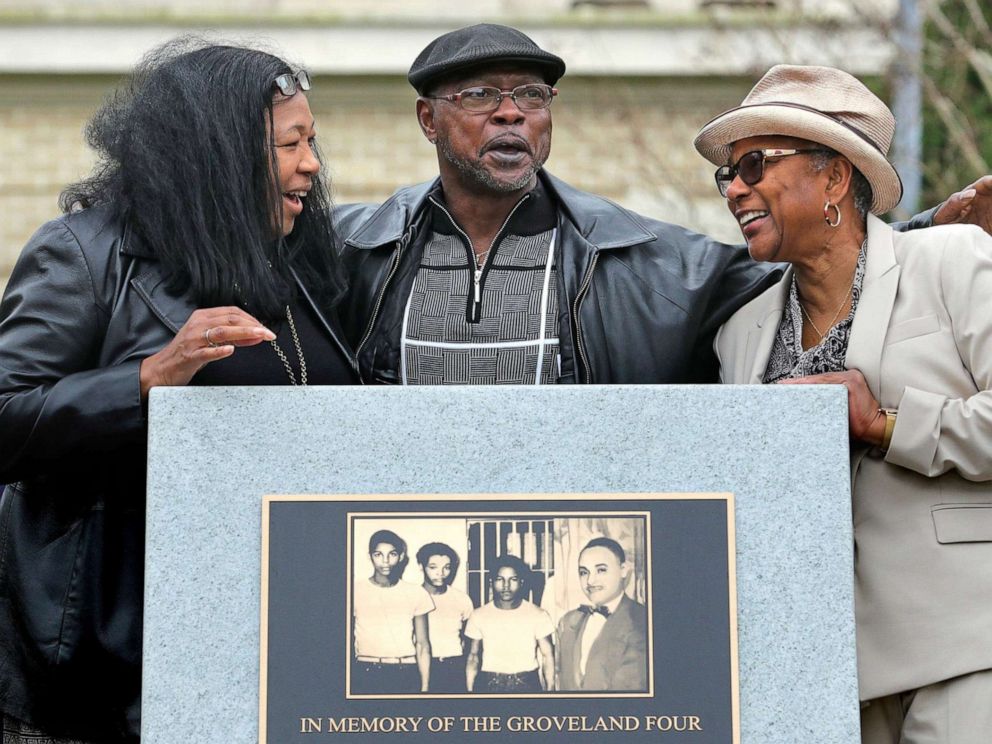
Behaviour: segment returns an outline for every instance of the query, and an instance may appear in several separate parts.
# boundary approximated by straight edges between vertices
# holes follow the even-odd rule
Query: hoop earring
[[[833,228],[838,227],[841,223],[842,215],[838,205],[832,204],[829,200],[825,203],[824,210],[824,218],[826,223]],[[830,219],[830,210],[831,208],[835,210],[836,216],[836,220],[832,222]]]

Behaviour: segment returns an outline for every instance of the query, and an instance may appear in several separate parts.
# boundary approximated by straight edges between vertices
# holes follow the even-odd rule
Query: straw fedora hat
[[[721,114],[703,126],[694,141],[696,150],[716,166],[729,164],[733,142],[753,136],[780,135],[802,138],[829,147],[846,156],[865,177],[872,188],[872,213],[880,214],[893,208],[902,198],[902,185],[898,174],[886,158],[895,128],[894,116],[884,103],[853,76],[833,67],[776,65],[765,74],[739,106]]]

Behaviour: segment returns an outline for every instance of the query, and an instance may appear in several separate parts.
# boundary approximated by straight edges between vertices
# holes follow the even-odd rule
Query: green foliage
[[[992,34],[992,5],[985,0],[948,0],[942,3],[920,0],[926,12],[924,59],[924,114],[923,169],[924,185],[923,204],[934,204],[992,168]]]

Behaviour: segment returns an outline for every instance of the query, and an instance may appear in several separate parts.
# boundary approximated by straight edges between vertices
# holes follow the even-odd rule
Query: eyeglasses
[[[806,149],[764,149],[751,151],[745,154],[733,165],[720,166],[715,173],[715,180],[721,196],[726,197],[730,184],[738,174],[742,181],[749,186],[757,184],[763,177],[766,158],[778,158],[802,153],[829,152],[821,148],[808,148]]]
[[[510,97],[520,111],[538,110],[548,108],[558,93],[557,89],[545,84],[525,84],[505,91],[495,87],[475,87],[466,89],[454,94],[423,97],[438,100],[444,100],[459,104],[464,110],[474,113],[488,113],[498,109],[504,97]]]
[[[287,73],[279,75],[274,79],[273,83],[279,90],[282,95],[289,97],[293,96],[298,90],[309,91],[311,88],[311,81],[309,75],[306,71],[302,69],[295,73]]]

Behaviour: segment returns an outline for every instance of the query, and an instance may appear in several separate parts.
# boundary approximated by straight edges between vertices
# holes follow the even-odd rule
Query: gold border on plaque
[[[267,744],[269,552],[270,504],[284,502],[382,502],[395,501],[410,504],[412,496],[423,502],[526,501],[596,501],[608,504],[614,500],[645,501],[664,501],[721,500],[726,502],[726,515],[728,590],[732,744],[740,744],[740,710],[736,578],[736,555],[734,495],[728,492],[656,492],[546,493],[530,493],[350,494],[286,494],[264,495],[262,501],[262,534],[260,608],[259,705],[258,731],[259,744]],[[477,699],[653,698],[654,694],[653,596],[650,590],[652,566],[648,563],[649,593],[647,598],[648,628],[649,691],[641,693],[600,693],[572,694],[566,692],[538,695],[477,695]],[[471,695],[442,695],[420,694],[368,696],[350,694],[350,663],[345,670],[346,699],[469,699]],[[652,555],[651,512],[594,510],[587,512],[569,512],[570,516],[613,515],[646,517],[647,556]],[[352,525],[355,517],[383,517],[384,512],[347,512],[347,569],[349,578],[353,573]],[[404,517],[464,516],[464,512],[412,512],[401,512]],[[485,511],[476,513],[485,516],[516,515],[520,512]],[[351,620],[345,624],[345,642],[350,649]],[[346,617],[351,618],[351,586],[346,598]]]

